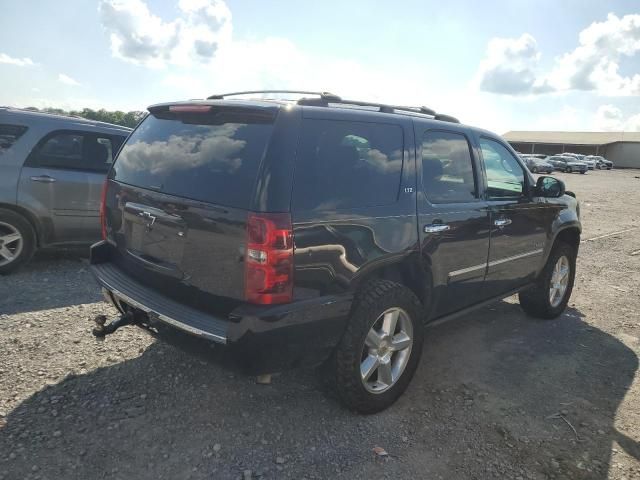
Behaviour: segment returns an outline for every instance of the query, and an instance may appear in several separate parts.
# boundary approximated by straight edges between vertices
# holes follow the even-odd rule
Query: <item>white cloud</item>
[[[595,22],[580,32],[578,47],[556,59],[553,67],[545,74],[537,74],[540,56],[535,40],[530,34],[524,34],[517,39],[492,39],[488,45],[486,57],[482,60],[478,72],[478,84],[482,90],[503,94],[531,94],[573,90],[594,91],[602,95],[615,96],[627,96],[640,95],[640,74],[636,73],[626,76],[619,73],[621,61],[629,61],[640,52],[640,15],[626,15],[620,18],[613,14],[609,14],[604,22]]]
[[[613,105],[607,104],[599,107],[595,115],[593,125],[596,130],[607,131],[640,131],[640,114],[633,115],[629,117],[625,118],[621,109]]]
[[[4,53],[0,53],[0,63],[8,64],[23,67],[35,66],[36,65],[31,59],[27,57],[21,58],[15,58],[8,55]]]
[[[564,55],[557,60],[556,65],[548,76],[548,82],[558,90],[594,90],[605,95],[640,95],[640,74],[624,76],[619,73],[620,62],[629,59],[640,51],[640,15],[627,15],[621,18],[613,14],[609,14],[605,22],[595,22],[581,32],[579,36],[579,46],[574,50]]]
[[[66,85],[73,86],[81,86],[81,84],[70,76],[60,73],[58,76],[58,81]]]
[[[110,35],[111,49],[114,56],[130,62],[151,67],[163,67],[169,64],[187,65],[194,61],[206,63],[214,57],[221,43],[231,39],[231,12],[222,0],[180,0],[178,4],[181,16],[168,23],[152,13],[145,2],[141,0],[103,0],[98,7],[103,26]]]
[[[548,91],[548,87],[536,80],[539,61],[541,56],[535,38],[527,33],[525,33],[516,39],[500,38],[492,38],[488,44],[486,56],[481,62],[477,75],[476,81],[481,89],[492,93],[519,94]]]

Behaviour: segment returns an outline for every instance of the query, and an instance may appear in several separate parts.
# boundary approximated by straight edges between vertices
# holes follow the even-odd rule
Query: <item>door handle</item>
[[[40,176],[34,176],[30,177],[31,181],[37,182],[48,183],[52,183],[56,182],[56,179],[50,176],[46,175],[42,175]]]
[[[499,227],[503,227],[511,224],[512,222],[512,220],[507,218],[503,218],[501,219],[497,219],[494,221],[494,225]]]
[[[445,224],[429,224],[431,225],[426,225],[424,228],[424,232],[427,233],[437,233],[446,231],[450,229],[450,226]]]

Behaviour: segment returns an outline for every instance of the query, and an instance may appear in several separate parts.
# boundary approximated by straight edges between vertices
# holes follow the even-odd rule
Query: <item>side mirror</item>
[[[542,176],[537,179],[536,186],[536,195],[538,196],[550,198],[557,198],[563,196],[565,193],[565,186],[564,182],[556,178],[549,176]]]

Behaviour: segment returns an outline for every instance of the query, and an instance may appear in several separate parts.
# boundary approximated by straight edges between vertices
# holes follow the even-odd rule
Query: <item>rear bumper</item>
[[[298,366],[318,364],[326,359],[338,343],[344,331],[353,299],[352,295],[334,295],[303,300],[284,305],[264,306],[243,304],[225,316],[218,316],[198,310],[169,298],[135,280],[113,263],[109,261],[113,247],[106,242],[100,242],[91,246],[91,271],[102,288],[105,298],[121,310],[127,305],[145,313],[149,321],[147,325],[163,327],[161,337],[172,337],[172,333],[184,332],[202,339],[222,345],[231,353],[238,364],[251,374],[270,373]]]

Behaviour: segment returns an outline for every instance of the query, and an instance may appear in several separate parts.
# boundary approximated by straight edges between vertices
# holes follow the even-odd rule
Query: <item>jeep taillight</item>
[[[249,213],[247,227],[247,244],[245,260],[245,299],[251,303],[262,304],[277,304],[291,302],[293,285],[293,236],[291,218],[288,213]]]
[[[101,232],[103,241],[107,239],[106,211],[106,197],[108,185],[108,179],[105,179],[102,187],[100,207],[99,213],[100,217]]]

